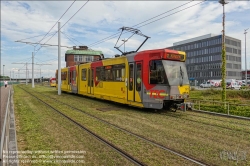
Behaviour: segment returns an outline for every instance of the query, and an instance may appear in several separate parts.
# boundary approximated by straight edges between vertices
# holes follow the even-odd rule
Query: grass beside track
[[[194,105],[194,109],[199,109],[199,100],[200,102],[200,109],[203,110],[227,114],[229,110],[230,115],[232,115],[250,117],[250,90],[227,90],[226,93],[227,94],[226,101],[230,105],[224,105],[221,100],[221,90],[217,90],[213,88],[209,88],[211,89],[201,90],[191,90],[190,93],[190,97],[192,97],[188,100],[195,104]]]
[[[109,125],[105,124],[87,116],[82,113],[78,111],[73,110],[67,107],[48,98],[38,94],[35,95],[40,98],[47,103],[58,109],[63,113],[77,121],[77,122],[82,124],[92,131],[104,138],[113,144],[114,144],[131,155],[135,156],[139,160],[148,165],[184,165],[182,164],[189,165],[196,165],[188,161],[169,152],[163,150],[137,138],[114,128]]]
[[[111,102],[108,106],[106,102],[94,100],[80,96],[65,94],[58,96],[54,88],[40,87],[36,87],[36,90],[51,97],[54,97],[58,100],[72,104],[72,106],[76,107],[110,122],[133,132],[144,136],[162,144],[182,152],[188,155],[214,165],[234,165],[238,164],[243,165],[250,165],[249,161],[245,160],[239,160],[237,161],[232,159],[220,158],[221,152],[246,152],[246,156],[250,154],[250,134],[245,132],[250,130],[249,121],[231,119],[222,117],[200,114],[188,112],[184,113],[176,112],[177,113],[165,112],[157,113],[140,109],[135,109],[130,107],[126,107],[117,109]],[[147,152],[149,157],[155,156],[155,160],[164,160],[164,158],[158,157],[156,156],[157,152],[152,150],[151,153]],[[110,110],[106,112],[97,111],[96,108],[105,108],[103,107],[110,107]],[[82,115],[78,113],[72,113],[79,117],[79,121],[84,121],[87,119],[81,119]],[[173,162],[165,158],[167,165],[174,165]],[[127,142],[126,146],[132,148],[130,145],[137,142]],[[145,151],[137,152],[136,145],[134,151],[139,154],[141,153],[145,153]],[[123,134],[117,133],[117,139]],[[144,148],[147,149],[151,149],[151,146]]]
[[[60,116],[52,110],[45,106],[36,99],[32,97],[25,92],[19,88],[15,87],[14,100],[16,119],[17,138],[18,148],[19,151],[32,151],[33,153],[32,155],[24,154],[26,155],[20,154],[19,157],[20,165],[62,165],[61,160],[67,160],[70,162],[65,165],[75,165],[71,162],[69,160],[71,159],[77,162],[82,162],[78,165],[84,165],[82,164],[91,165],[126,165],[130,166],[132,162],[130,162],[114,151],[105,145],[94,139],[90,135],[66,120]],[[69,152],[70,151],[82,151],[79,155],[77,159],[74,159],[67,157],[64,159],[57,159],[57,160],[49,158],[51,155],[55,157],[56,155],[64,157],[67,155],[78,155]],[[67,154],[53,153],[57,150],[70,153]],[[47,151],[48,153],[41,152],[43,153],[34,154],[37,151]],[[31,162],[36,160],[42,160],[35,164]],[[28,163],[21,163],[25,161],[28,161]],[[46,157],[39,155],[44,155],[48,157]],[[49,163],[51,161],[56,163]],[[27,156],[29,158],[23,158]],[[47,161],[48,163],[42,163]]]

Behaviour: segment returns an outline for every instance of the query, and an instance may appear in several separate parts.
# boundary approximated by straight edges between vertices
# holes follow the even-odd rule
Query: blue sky
[[[41,45],[30,45],[14,41],[19,41],[35,43],[40,41],[51,28],[49,35],[55,33],[58,29],[58,25],[53,26],[69,7],[67,13],[60,20],[62,28],[61,41],[61,45],[71,47],[75,45],[88,45],[92,49],[102,51],[106,57],[112,57],[120,52],[114,48],[118,36],[97,44],[93,43],[120,32],[118,29],[124,26],[137,28],[145,35],[150,37],[140,50],[163,48],[171,46],[176,42],[203,35],[211,33],[216,34],[221,34],[222,28],[222,5],[215,1],[116,1],[85,1],[46,1],[1,1],[1,73],[3,73],[3,65],[5,65],[4,70],[4,75],[10,75],[10,70],[14,77],[25,78],[25,66],[23,63],[28,63],[29,75],[31,78],[31,57],[33,50],[40,50],[35,53],[35,64],[45,64],[43,65],[35,65],[35,77],[40,77],[40,70],[43,77],[51,77],[55,75],[55,71],[58,67],[57,56],[58,58],[58,48],[54,46],[46,47],[41,47]],[[245,70],[245,40],[244,29],[250,28],[250,4],[250,0],[246,1],[230,1],[225,7],[226,16],[225,29],[226,35],[232,37],[240,39],[242,43],[242,69]],[[145,38],[138,36],[133,36],[125,45],[126,51],[136,50]],[[45,44],[58,45],[58,35],[56,34],[50,39],[51,36],[46,36],[40,43]],[[250,29],[246,35],[247,47],[247,68],[250,69]],[[64,57],[67,48],[61,47],[61,66],[65,67]],[[122,44],[122,39],[126,39],[131,35],[127,33],[122,35],[117,45]],[[82,8],[71,20],[70,18],[82,7]],[[153,19],[152,18],[158,15],[161,15]],[[121,50],[125,49],[122,45]],[[73,3],[70,9],[69,6]]]

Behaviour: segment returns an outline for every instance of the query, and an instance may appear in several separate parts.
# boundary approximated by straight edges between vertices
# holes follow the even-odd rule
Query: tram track
[[[195,111],[197,110],[189,111],[189,110],[185,112],[191,112],[195,113],[195,116],[198,117],[206,119],[210,119],[214,121],[215,120],[219,122],[231,123],[233,122],[221,119],[217,119],[209,117],[205,116],[207,117],[200,116],[199,114],[205,114],[214,116],[219,117],[226,118],[229,116],[225,116],[217,115],[217,114],[212,112],[207,113],[208,111],[204,113],[205,112]],[[120,106],[120,103],[116,103],[110,102],[108,101],[109,104],[116,109],[116,108],[118,109],[122,107],[122,108],[124,107]],[[230,128],[218,125],[211,124],[211,126],[222,128],[230,130],[233,130]],[[236,125],[250,127],[250,125],[239,123],[234,121],[233,123]],[[169,114],[165,114],[166,110],[159,110],[159,114],[161,114],[165,116],[165,115],[169,116]],[[210,125],[210,123],[206,123],[208,124],[199,121],[193,120],[193,122],[199,123],[203,123],[205,125]],[[238,119],[239,120],[243,120],[247,121],[249,119],[240,119],[242,118]],[[229,117],[233,119],[235,118],[233,117]],[[70,93],[67,95],[71,95]],[[93,101],[97,101],[95,100],[97,99],[93,100]],[[188,120],[190,119],[186,119],[184,120]],[[241,131],[243,130],[239,130],[237,131]],[[130,108],[129,105],[128,107]],[[91,98],[90,100],[92,100]],[[169,112],[168,110],[167,112]],[[182,118],[181,116],[180,118]],[[126,108],[126,105],[125,106]]]
[[[210,165],[208,164],[203,162],[192,157],[186,155],[178,151],[171,148],[169,148],[161,144],[147,138],[138,134],[132,132],[128,130],[118,126],[100,118],[86,112],[82,110],[72,106],[66,103],[60,101],[56,99],[45,95],[39,92],[35,92],[44,96],[62,104],[70,108],[80,112],[103,123],[104,123],[128,134],[136,137],[153,145],[165,151],[167,151],[173,154],[185,159],[194,163],[198,165],[203,165],[201,166]],[[53,107],[47,103],[43,101],[36,96],[31,93],[25,89],[20,87],[22,89],[42,102],[50,107],[54,110],[56,110],[57,109]],[[70,120],[70,119],[74,121],[74,120],[67,116],[62,113],[58,112],[58,109],[57,111],[58,113]],[[80,124],[77,122],[73,122],[79,126]],[[90,132],[92,131],[88,131],[88,128],[87,131]],[[134,161],[133,159],[132,161]],[[142,165],[142,162],[141,163]]]
[[[231,123],[236,124],[234,125],[245,126],[250,127],[250,126],[249,124],[245,124],[233,121],[229,121],[224,119],[225,120],[221,119],[217,119],[213,117],[217,116],[218,118],[218,115],[216,114],[209,114],[197,111],[187,111],[188,113],[195,113],[193,114],[192,115],[196,114],[195,115],[196,117],[200,117],[201,118],[215,120],[220,122]],[[200,114],[204,115],[205,114],[210,116],[211,115],[213,116],[211,117],[198,115]],[[224,115],[223,117],[225,118]],[[221,117],[220,115],[219,117]]]
[[[246,120],[250,121],[250,118],[249,117],[245,117],[241,116],[231,115],[220,113],[208,111],[199,110],[195,109],[190,110],[193,112],[196,112],[200,113],[213,115],[218,116],[224,117],[237,119]]]
[[[210,127],[212,126],[215,127],[228,130],[233,131],[241,132],[245,133],[250,134],[250,131],[247,131],[239,129],[231,128],[223,126],[217,125],[218,124],[213,124],[201,121],[191,119],[187,118],[185,118],[175,115],[169,115],[169,116],[184,120],[185,120],[196,123],[202,124],[207,126]]]
[[[141,161],[140,161],[131,155],[121,149],[116,146],[95,133],[86,127],[76,121],[60,111],[49,104],[40,99],[36,96],[29,92],[23,88],[20,89],[22,89],[27,93],[29,94],[44,104],[58,113],[62,116],[67,119],[71,122],[75,124],[75,125],[79,127],[94,137],[98,140],[111,148],[130,161],[136,165],[142,166],[146,166],[146,164]]]
[[[226,127],[227,126],[222,126],[219,124],[215,124],[207,122],[205,122],[201,120],[200,121],[184,117],[176,115],[171,114],[167,114],[160,112],[161,115],[162,113],[165,117],[165,115],[178,118],[179,119],[181,119],[196,123],[202,124],[211,127],[209,126],[217,127],[223,129],[232,131],[243,132],[249,134],[250,134],[250,129],[249,131],[245,130],[247,131],[241,129]],[[215,120],[221,122],[232,123],[228,121],[224,121],[220,119],[214,119],[210,118],[210,119]],[[240,128],[240,126],[243,126],[250,127],[249,125],[243,124],[237,124],[237,123],[234,125],[239,125],[238,128]],[[198,112],[194,112],[197,113],[197,114],[194,115],[198,117],[200,117],[206,119],[207,119],[207,117],[203,117],[199,116],[198,115]],[[116,105],[116,103],[112,103],[112,105]],[[73,107],[69,105],[67,105],[70,107]],[[117,108],[120,108],[119,105]],[[215,116],[217,115],[211,114]],[[53,99],[57,100],[54,98],[53,98]],[[62,103],[65,104],[67,103]],[[82,111],[84,110],[79,110]],[[116,106],[114,107],[116,108]]]
[[[238,128],[233,128],[227,127],[224,123],[223,125],[217,124],[206,122],[205,122],[202,120],[196,120],[180,116],[171,114],[166,114],[161,112],[163,111],[160,111],[160,114],[166,115],[172,117],[177,117],[175,118],[186,120],[192,122],[201,124],[205,125],[209,127],[211,127],[211,126],[223,129],[231,131],[244,132],[242,133],[250,134],[250,130],[239,129],[241,126],[250,127],[249,125],[238,123],[238,124],[236,123],[235,125],[240,125],[236,127]],[[215,120],[221,122],[223,122],[230,123],[231,126],[231,123],[232,122],[221,120],[222,119],[217,119],[209,118],[213,120],[213,121]],[[206,119],[207,119],[207,117],[203,117],[199,116],[198,115],[199,112],[192,111],[195,113],[198,113],[194,115],[197,117],[200,117]],[[111,105],[117,105],[117,103],[114,103],[110,102]],[[210,115],[216,116],[216,114],[207,114]],[[116,106],[115,106],[115,108],[121,108]],[[69,95],[71,95],[70,93]],[[219,117],[221,117],[220,115]],[[222,117],[224,117],[223,115]],[[119,103],[118,104],[119,106]]]

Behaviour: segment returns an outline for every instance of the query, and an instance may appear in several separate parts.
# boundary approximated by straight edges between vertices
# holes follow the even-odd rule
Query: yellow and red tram
[[[155,50],[149,50],[138,52],[128,54],[124,56],[120,56],[115,58],[105,59],[88,63],[68,67],[61,69],[61,77],[62,81],[61,90],[67,92],[75,93],[97,98],[108,100],[133,106],[145,108],[159,109],[168,108],[174,108],[179,104],[183,103],[185,99],[189,97],[189,93],[190,87],[185,63],[186,57],[185,52],[166,49],[157,49]]]
[[[56,87],[56,78],[50,78],[50,86],[52,87]]]

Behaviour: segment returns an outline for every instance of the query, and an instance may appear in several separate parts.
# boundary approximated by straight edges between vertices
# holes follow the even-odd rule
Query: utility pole
[[[35,64],[40,66],[40,83],[41,81],[41,66],[44,65],[52,65],[50,64],[37,64],[37,63]]]
[[[14,82],[14,70],[12,71],[13,73],[13,79],[12,79]]]
[[[10,71],[10,83],[11,81],[11,69]]]
[[[35,87],[34,82],[34,59],[35,49],[35,45],[34,47],[33,44],[37,44],[49,46],[57,46],[57,45],[43,44],[38,43],[26,42],[20,41],[16,41],[14,42],[19,42],[28,44],[32,45],[34,48],[34,52],[32,52],[32,88],[34,88]],[[61,47],[65,47],[69,48],[71,47],[65,46],[59,46]],[[27,75],[26,77],[26,86],[27,84]]]
[[[58,45],[46,44],[35,43],[29,42],[17,41],[14,42],[19,42],[29,44],[37,44],[47,46],[58,46],[58,95],[61,95],[61,47],[72,48],[74,47],[65,46],[61,46],[60,39],[61,41],[60,36],[60,22],[58,22]],[[33,81],[34,81],[32,78],[32,88],[33,86]],[[26,75],[26,79],[27,81],[27,77]],[[27,82],[26,80],[26,84],[27,86]],[[35,51],[35,46],[34,49]],[[33,78],[33,73],[32,76]]]
[[[247,64],[246,51],[246,38],[247,30],[250,28],[248,28],[244,30],[245,32],[244,31],[245,37],[245,85],[247,85]]]
[[[60,22],[58,22],[58,95],[61,95],[61,43],[60,39],[61,41],[60,36],[61,32],[60,31],[61,27],[60,29]]]
[[[14,64],[25,64],[26,66],[26,86],[27,84],[27,80],[28,74],[27,76],[28,73],[27,72],[28,68],[27,70],[27,65],[31,63],[26,63],[28,62],[24,63],[11,63]],[[19,68],[19,70],[20,70],[20,69]]]
[[[219,0],[219,3],[221,3],[223,7],[223,21],[222,26],[223,24],[223,28],[222,33],[223,31],[222,38],[222,102],[225,102],[226,100],[226,85],[225,81],[226,75],[226,58],[225,43],[225,18],[224,5],[228,3],[228,2],[225,1],[227,0]]]
[[[4,76],[4,69],[5,65],[3,65],[3,78]]]
[[[26,65],[26,86],[27,84],[27,71],[28,73],[27,68],[27,62]]]
[[[29,72],[29,71],[33,69],[28,69],[26,66],[26,69],[18,69],[18,75],[20,75],[19,71],[20,73],[20,70],[25,70],[25,74],[28,75],[27,77],[25,78],[27,79],[28,76],[29,79]],[[20,76],[17,77],[20,78]],[[34,69],[37,70],[39,69]],[[34,73],[35,75],[35,72]]]
[[[32,52],[32,88],[34,88],[35,87],[34,82],[34,52]],[[34,49],[35,49],[35,48],[34,47]]]

